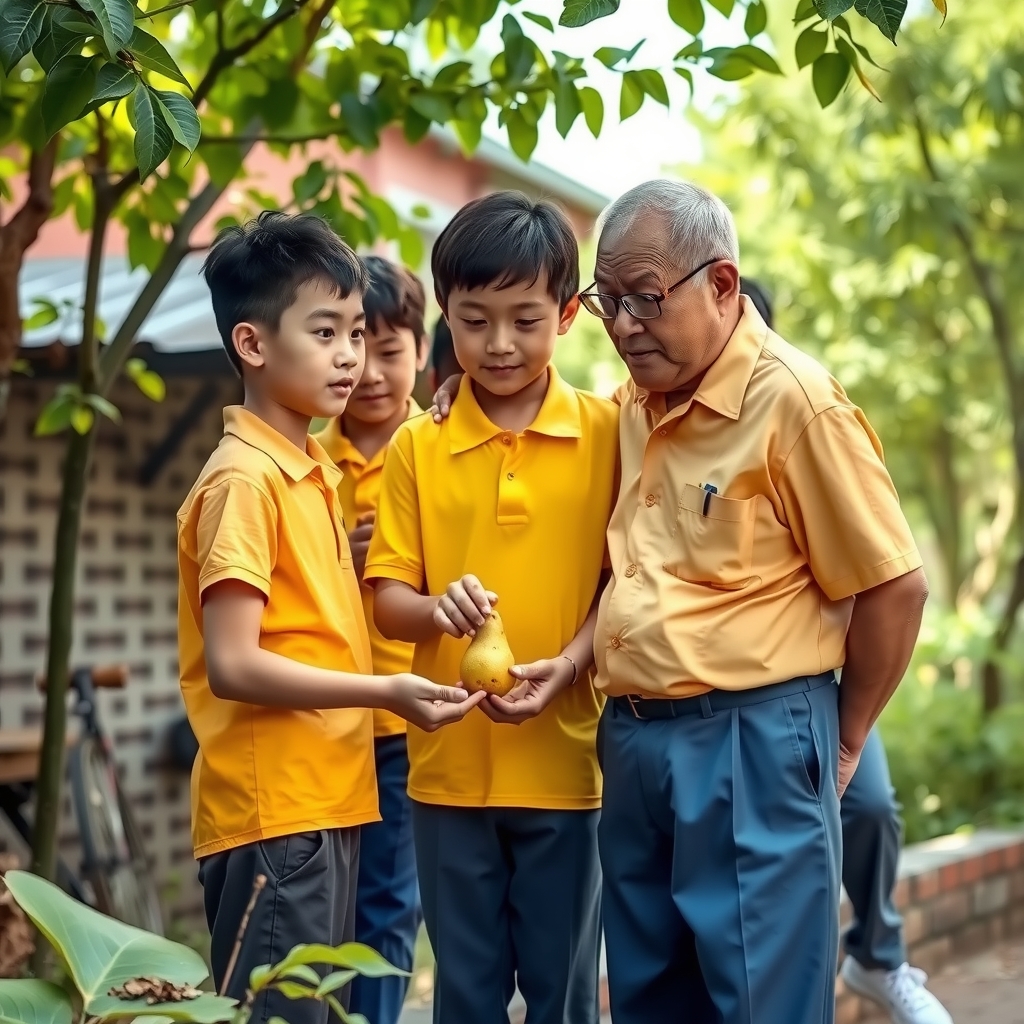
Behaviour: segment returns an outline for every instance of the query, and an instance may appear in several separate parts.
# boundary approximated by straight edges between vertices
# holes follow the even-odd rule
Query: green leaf
[[[661,73],[653,69],[645,69],[635,72],[645,93],[657,102],[667,107],[669,106],[669,97],[666,85]]]
[[[296,964],[290,968],[282,977],[290,980],[296,980],[312,986],[316,989],[321,983],[321,977],[313,968],[305,964]]]
[[[699,38],[692,41],[675,54],[673,60],[693,60],[702,56],[703,52],[703,43]]]
[[[518,22],[511,14],[504,16],[501,33],[504,49],[506,77],[511,83],[517,84],[524,81],[532,69],[535,58],[534,44],[524,35]]]
[[[814,0],[814,6],[822,18],[826,20],[831,21],[843,14],[854,6],[854,0]]]
[[[733,50],[734,55],[747,61],[756,68],[772,74],[782,75],[782,72],[774,58],[760,48],[751,44],[742,44]]]
[[[424,257],[424,244],[422,235],[414,228],[408,225],[404,225],[400,228],[398,239],[400,257],[407,266],[415,268],[420,266]]]
[[[619,0],[564,0],[563,10],[559,20],[560,25],[571,28],[580,27],[601,18],[614,14],[619,9]]]
[[[152,272],[163,254],[165,246],[161,240],[153,237],[150,219],[144,215],[137,208],[128,211],[123,220],[128,233],[127,244],[129,264],[132,268],[143,266]]]
[[[95,415],[92,408],[87,405],[78,404],[73,407],[70,416],[70,423],[73,429],[80,435],[85,435],[89,433],[95,421]]]
[[[99,394],[91,393],[86,393],[83,397],[84,401],[91,409],[116,423],[121,423],[121,415],[118,409],[108,400]]]
[[[410,24],[415,25],[420,23],[431,15],[438,4],[438,0],[414,0],[410,17]]]
[[[604,104],[601,94],[594,88],[586,86],[579,89],[579,96],[587,126],[594,138],[598,138],[602,129],[604,113]]]
[[[576,119],[581,113],[583,109],[581,98],[577,88],[573,82],[564,80],[558,84],[555,93],[556,115],[556,128],[562,137],[566,138]]]
[[[377,122],[373,109],[368,105],[363,103],[355,92],[348,92],[341,95],[340,102],[342,118],[346,131],[354,141],[365,148],[374,149],[378,145]]]
[[[744,24],[744,31],[751,40],[766,30],[767,24],[767,10],[762,0],[752,0],[747,9]]]
[[[815,93],[822,108],[827,108],[836,99],[847,80],[850,70],[850,65],[848,61],[841,53],[825,53],[818,57],[814,62],[812,70],[812,82]]]
[[[637,72],[631,71],[623,75],[620,94],[620,121],[624,121],[638,112],[642,106],[645,96],[645,91],[641,80]]]
[[[327,173],[322,161],[317,160],[309,164],[305,172],[296,178],[293,183],[293,192],[296,203],[300,206],[304,206],[317,197],[323,190],[327,183]]]
[[[702,0],[669,0],[668,7],[668,12],[672,21],[694,36],[698,35],[703,29],[705,22],[705,15]]]
[[[297,945],[279,965],[279,970],[285,970],[296,964],[319,964],[356,970],[363,976],[373,978],[390,977],[394,976],[409,977],[409,972],[400,969],[391,964],[380,954],[368,946],[353,941],[336,947],[332,947],[320,944]]]
[[[454,112],[452,100],[445,95],[424,91],[413,94],[410,100],[410,104],[418,113],[432,121],[444,124],[451,120]]]
[[[353,970],[344,970],[331,973],[320,982],[316,991],[318,997],[331,993],[346,985],[358,976],[358,972]]]
[[[9,74],[20,61],[34,46],[43,28],[45,4],[42,0],[9,0],[3,7],[3,29],[0,33],[0,62],[6,75]]]
[[[804,30],[798,38],[795,47],[795,55],[798,67],[802,69],[811,64],[825,52],[828,37],[826,32],[811,27]]]
[[[43,69],[49,72],[60,58],[73,51],[79,51],[87,38],[70,26],[75,23],[80,22],[80,18],[75,11],[69,8],[50,6],[45,9],[45,15],[42,29],[38,39],[32,48],[33,54]]]
[[[735,5],[735,0],[708,0],[708,2],[727,18],[731,16],[733,10]]]
[[[414,143],[419,141],[426,136],[430,128],[431,121],[421,115],[411,107],[407,107],[403,117],[403,130],[406,138],[409,142]]]
[[[73,1009],[70,997],[64,990],[53,984],[37,980],[0,980],[0,1024],[72,1024]]]
[[[136,357],[132,357],[125,362],[125,372],[127,376],[134,381],[146,370],[147,365],[143,359]]]
[[[136,88],[129,105],[129,117],[135,129],[134,150],[139,169],[141,180],[148,178],[165,159],[172,150],[174,138],[172,132],[157,108],[154,95],[150,87]]]
[[[549,17],[528,12],[523,12],[523,17],[533,22],[550,32],[554,32],[554,25]]]
[[[848,61],[861,84],[876,100],[881,101],[881,97],[874,85],[867,77],[860,65],[858,55],[853,46],[845,39],[840,37],[836,39],[837,49]]]
[[[105,63],[98,71],[95,88],[88,104],[89,109],[94,109],[106,102],[122,99],[130,94],[135,88],[139,81],[138,76],[130,69],[121,64]]]
[[[175,140],[190,152],[194,151],[201,137],[201,127],[198,115],[191,102],[177,92],[153,89],[153,93],[157,100],[160,111]]]
[[[243,160],[242,148],[238,143],[218,144],[200,147],[202,159],[214,183],[226,188],[234,178],[241,168]]]
[[[76,394],[70,391],[59,392],[46,403],[37,420],[34,429],[34,436],[49,436],[59,433],[69,426],[72,414],[76,406]],[[4,877],[10,887],[10,877],[16,872],[8,872]]]
[[[692,72],[688,68],[682,67],[676,67],[675,70],[676,74],[683,78],[688,84],[691,98],[693,94],[694,84]]]
[[[52,301],[38,297],[33,303],[37,308],[35,312],[25,320],[23,327],[29,331],[38,329],[49,325],[60,319],[60,310]]]
[[[46,78],[41,107],[45,135],[50,138],[66,125],[80,117],[93,94],[101,58],[97,56],[88,57],[75,54],[68,54],[60,59]]]
[[[877,26],[885,37],[895,44],[895,36],[901,25],[908,6],[908,0],[857,0],[854,5],[857,12]]]
[[[162,1024],[167,1021],[185,1024],[219,1024],[233,1019],[237,1008],[235,1000],[205,992],[195,999],[149,1005],[143,1000],[122,1000],[114,996],[102,996],[90,1001],[88,1008],[89,1014],[96,1019],[94,1024],[111,1024],[116,1021],[123,1023],[125,1019],[151,1019],[153,1024]]]
[[[618,63],[631,61],[646,40],[641,40],[632,49],[628,50],[612,47],[602,47],[595,51],[594,57],[608,68],[613,70]]]
[[[946,0],[932,0],[934,6],[938,12],[942,15],[943,23],[944,23],[947,16],[947,4]]]
[[[521,108],[507,111],[505,120],[510,146],[515,154],[524,162],[528,162],[537,144],[538,138],[538,129],[536,123],[531,123]]]
[[[139,65],[180,83],[191,89],[191,85],[182,73],[175,62],[161,42],[153,36],[136,27],[132,35],[128,48]]]
[[[131,0],[79,0],[81,6],[95,15],[101,27],[104,41],[111,58],[115,57],[118,51],[127,46],[133,35],[135,10]]]
[[[794,16],[794,24],[798,25],[804,21],[814,17],[818,16],[815,4],[815,0],[799,0]]]

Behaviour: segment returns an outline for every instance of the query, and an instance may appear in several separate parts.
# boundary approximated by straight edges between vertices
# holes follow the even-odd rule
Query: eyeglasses
[[[657,318],[661,313],[661,303],[665,301],[670,294],[697,274],[716,262],[720,262],[724,258],[714,258],[703,263],[674,284],[661,294],[633,293],[618,297],[592,290],[596,285],[579,294],[579,298],[587,310],[599,318],[610,320],[617,316],[620,304],[634,318],[643,320]]]

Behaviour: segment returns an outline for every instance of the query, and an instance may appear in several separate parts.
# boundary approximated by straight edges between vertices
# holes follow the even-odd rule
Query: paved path
[[[929,986],[948,1008],[956,1024],[1024,1024],[1024,937],[1002,943],[993,949],[961,962],[947,966],[930,980]],[[410,1005],[402,1016],[401,1024],[431,1024],[430,1010],[422,1004]],[[871,1019],[870,1024],[884,1024],[889,1017],[880,1015]],[[611,1024],[610,1018],[602,1018],[602,1024]]]

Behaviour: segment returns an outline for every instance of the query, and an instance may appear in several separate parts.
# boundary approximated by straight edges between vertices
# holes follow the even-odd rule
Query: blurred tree
[[[824,116],[798,79],[761,80],[726,108],[702,122],[708,152],[703,166],[683,169],[728,199],[739,221],[745,272],[762,276],[775,291],[779,328],[797,343],[816,348],[878,428],[901,493],[928,523],[940,562],[946,599],[963,610],[986,602],[996,621],[980,669],[986,710],[1002,701],[1002,666],[1024,596],[1024,519],[1020,503],[1024,460],[1024,7],[980,0],[955,12],[940,39],[921,25],[912,25],[889,74],[878,78],[883,103],[872,102],[862,93],[847,94]]]

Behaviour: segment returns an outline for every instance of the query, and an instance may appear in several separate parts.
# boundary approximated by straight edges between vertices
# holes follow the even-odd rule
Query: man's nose
[[[505,353],[514,351],[514,335],[511,330],[507,330],[501,327],[496,327],[487,340],[487,350],[494,354]]]
[[[643,332],[643,326],[641,322],[634,317],[626,310],[625,306],[620,303],[613,322],[613,330],[615,335],[621,340],[639,333]]]

